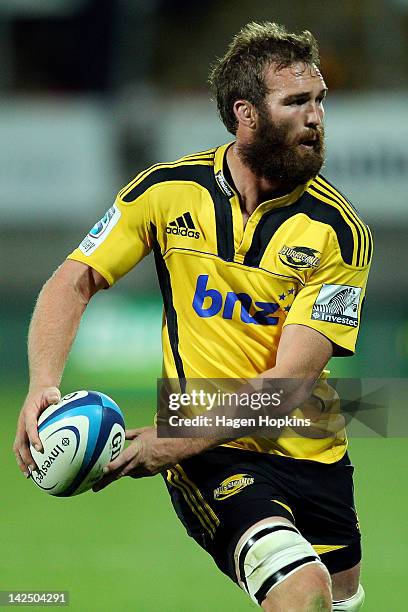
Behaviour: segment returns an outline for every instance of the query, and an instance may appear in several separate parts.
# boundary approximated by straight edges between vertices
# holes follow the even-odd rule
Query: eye
[[[294,101],[289,102],[289,106],[300,106],[304,104],[304,103],[308,101],[305,99],[299,98],[301,99],[292,100]]]

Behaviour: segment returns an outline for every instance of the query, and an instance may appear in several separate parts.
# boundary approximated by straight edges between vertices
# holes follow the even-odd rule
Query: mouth
[[[307,150],[313,150],[317,148],[318,144],[318,139],[316,138],[309,138],[311,139],[306,139],[300,142],[299,146]]]

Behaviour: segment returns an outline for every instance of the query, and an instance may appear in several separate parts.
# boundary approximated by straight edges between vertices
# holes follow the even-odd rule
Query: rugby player
[[[212,68],[210,79],[223,123],[236,139],[230,143],[146,169],[120,191],[114,204],[44,286],[33,315],[29,335],[30,388],[18,421],[14,450],[19,466],[26,476],[35,465],[29,450],[29,442],[42,449],[36,426],[39,413],[60,397],[59,389],[63,368],[86,306],[96,292],[113,284],[153,250],[164,303],[163,353],[165,377],[181,379],[296,379],[296,405],[287,406],[287,414],[307,402],[330,357],[354,354],[372,249],[371,233],[349,201],[319,173],[324,161],[323,103],[328,89],[320,71],[317,43],[309,31],[294,35],[275,23],[249,23],[234,38],[225,54]],[[348,457],[345,432],[311,438],[294,435],[244,437],[228,441],[211,438],[160,438],[155,426],[126,432],[132,442],[106,469],[106,474],[94,490],[100,490],[122,476],[140,477],[163,473],[176,511],[187,531],[214,559],[219,568],[265,610],[303,611],[332,610],[356,611],[361,608],[365,594],[359,582],[361,553],[360,536],[353,498],[352,466]]]

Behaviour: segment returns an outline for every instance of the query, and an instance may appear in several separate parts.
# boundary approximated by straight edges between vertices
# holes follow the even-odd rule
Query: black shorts
[[[235,545],[245,531],[260,520],[272,516],[282,516],[293,522],[305,538],[311,543],[331,574],[351,568],[361,560],[360,534],[353,496],[353,468],[347,454],[338,463],[328,464],[224,447],[218,447],[184,461],[167,472],[166,481],[176,513],[189,533],[214,559],[219,568],[237,583],[233,561]]]

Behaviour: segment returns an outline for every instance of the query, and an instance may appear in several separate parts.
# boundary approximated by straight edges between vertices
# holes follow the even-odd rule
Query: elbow
[[[298,406],[307,400],[310,396],[312,392],[315,383],[315,379],[288,379],[283,386],[284,391],[287,386],[287,392],[288,400],[290,397],[289,405],[294,408]]]
[[[85,309],[93,295],[97,292],[99,288],[96,283],[90,267],[78,262],[67,260],[57,269],[47,283],[53,291],[63,292],[66,296],[70,295]]]
[[[92,285],[89,281],[91,279],[85,279],[81,277],[72,281],[72,289],[75,293],[79,301],[85,309],[92,297],[96,292]]]
[[[316,383],[317,377],[307,378],[299,380],[298,397],[299,401],[297,405],[299,405],[309,399],[312,393],[314,387]]]
[[[281,398],[281,402],[278,410],[281,416],[285,416],[293,412],[298,407],[309,400],[313,391],[316,382],[315,378],[286,378],[279,381],[280,388],[282,391]]]

